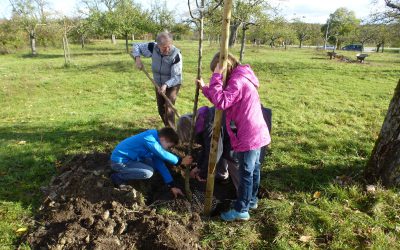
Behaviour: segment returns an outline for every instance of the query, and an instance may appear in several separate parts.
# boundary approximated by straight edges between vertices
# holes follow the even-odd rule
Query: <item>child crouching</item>
[[[158,171],[161,175],[165,183],[170,189],[175,198],[179,195],[184,196],[181,190],[175,186],[173,179],[165,163],[166,162],[175,166],[179,166],[180,164],[188,166],[192,163],[192,157],[188,156],[181,158],[167,151],[169,149],[179,143],[179,138],[175,131],[172,128],[166,127],[158,131],[154,128],[128,138],[119,143],[113,151],[111,157],[111,168],[116,172],[111,175],[111,179],[116,186],[126,184],[128,181],[133,180],[148,179],[152,177],[154,171]]]

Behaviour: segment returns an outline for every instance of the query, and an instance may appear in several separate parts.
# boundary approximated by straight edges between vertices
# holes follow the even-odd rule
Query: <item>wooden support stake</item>
[[[222,121],[222,111],[217,109],[216,108],[215,113],[212,136],[210,153],[209,158],[206,191],[205,195],[204,214],[209,215],[211,211],[212,205],[214,187],[215,171],[216,166],[217,162],[217,158],[218,142],[220,137]],[[223,73],[223,83],[225,87],[226,81],[226,72],[228,55],[229,35],[230,24],[232,8],[232,0],[224,0],[224,10],[222,24],[220,56],[219,60],[219,64],[225,69]]]
[[[177,109],[175,107],[167,96],[163,93],[159,93],[165,100],[167,105],[169,105],[179,120],[180,116]],[[153,84],[158,91],[159,87],[157,83],[154,80],[149,74],[145,68],[143,66],[142,70],[148,78]]]

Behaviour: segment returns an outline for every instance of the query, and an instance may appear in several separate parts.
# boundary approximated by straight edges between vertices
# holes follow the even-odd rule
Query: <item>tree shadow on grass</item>
[[[86,66],[84,67],[86,71],[87,70],[92,70],[100,68],[109,70],[115,72],[130,72],[128,71],[132,70],[132,63],[130,63],[127,61],[111,61],[109,62],[104,62],[92,65]]]
[[[73,52],[69,55],[73,58],[75,57],[88,56],[92,56],[111,55],[119,55],[126,54],[126,52],[124,51],[118,51],[110,50],[106,52]],[[33,59],[48,59],[63,58],[64,56],[62,52],[59,53],[61,54],[51,54],[41,53],[36,55],[26,54],[21,55],[21,58],[28,59],[28,58]]]

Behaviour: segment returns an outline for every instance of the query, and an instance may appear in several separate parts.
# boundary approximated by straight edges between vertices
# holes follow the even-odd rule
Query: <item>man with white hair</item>
[[[182,82],[182,57],[179,49],[176,48],[173,44],[172,34],[168,32],[162,32],[157,35],[156,42],[142,43],[134,44],[131,55],[135,60],[137,68],[142,70],[143,66],[141,59],[141,56],[146,57],[152,57],[152,67],[153,77],[158,86],[156,89],[156,95],[159,114],[165,126],[175,128],[175,118],[173,110],[167,105],[164,99],[160,94],[160,92],[164,93],[171,101],[174,105]]]

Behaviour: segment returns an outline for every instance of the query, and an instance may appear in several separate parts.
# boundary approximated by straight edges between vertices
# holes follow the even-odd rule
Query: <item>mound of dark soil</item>
[[[198,244],[202,223],[199,213],[203,210],[205,183],[191,182],[193,197],[191,202],[184,198],[174,199],[168,189],[162,183],[161,177],[157,175],[146,181],[136,181],[129,185],[119,188],[115,188],[110,180],[109,154],[103,153],[96,153],[87,155],[79,155],[63,160],[59,168],[59,174],[51,181],[49,186],[43,189],[45,196],[43,203],[35,220],[35,225],[27,238],[33,249],[196,249],[201,248]],[[216,183],[215,190],[214,206],[216,215],[229,204],[220,201],[235,198],[235,191],[233,185]],[[183,189],[184,183],[181,172],[172,172],[177,185]],[[159,213],[163,207],[176,212],[175,214]]]
[[[198,242],[199,232],[202,227],[200,216],[196,213],[184,216],[171,218],[165,215],[157,214],[155,209],[151,209],[144,203],[145,199],[142,193],[129,185],[122,188],[114,188],[109,178],[108,154],[96,154],[74,157],[60,167],[60,174],[52,180],[49,186],[44,191],[46,195],[35,222],[35,226],[27,238],[33,249],[199,249]]]

